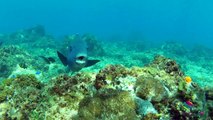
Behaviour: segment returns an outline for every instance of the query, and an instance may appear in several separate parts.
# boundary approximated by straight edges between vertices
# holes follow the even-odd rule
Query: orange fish
[[[188,76],[186,76],[185,79],[186,83],[191,83],[192,82],[192,78]]]

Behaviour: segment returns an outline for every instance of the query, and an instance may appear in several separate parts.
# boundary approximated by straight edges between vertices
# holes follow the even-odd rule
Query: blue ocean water
[[[86,0],[47,0],[9,0],[0,2],[0,33],[4,33],[19,30],[17,29],[28,28],[36,24],[44,25],[48,32],[56,36],[60,36],[65,34],[80,33],[91,33],[103,39],[107,39],[113,36],[119,36],[124,39],[136,34],[151,41],[155,41],[157,42],[167,40],[176,40],[185,44],[190,45],[196,43],[212,47],[213,33],[213,6],[212,8],[213,1],[209,0],[160,0],[148,0],[150,1],[142,0],[94,0],[90,1]]]

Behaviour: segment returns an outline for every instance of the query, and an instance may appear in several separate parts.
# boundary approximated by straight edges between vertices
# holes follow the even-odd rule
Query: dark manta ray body
[[[91,66],[95,64],[101,60],[88,60],[87,49],[87,45],[86,41],[82,40],[80,36],[78,36],[75,40],[74,39],[69,47],[67,56],[64,55],[58,51],[57,52],[59,58],[63,64],[63,65],[68,66],[69,69],[74,72],[77,71],[81,70],[82,68]]]

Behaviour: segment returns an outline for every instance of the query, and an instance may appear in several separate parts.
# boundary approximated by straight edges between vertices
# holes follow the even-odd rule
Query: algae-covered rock
[[[135,96],[136,109],[137,113],[143,117],[146,116],[151,113],[152,114],[157,114],[157,112],[153,105],[150,101],[141,99],[142,98],[136,97]]]
[[[0,104],[0,119],[2,120],[6,118],[7,112],[11,107],[8,103],[4,102],[3,102],[1,103]]]
[[[11,45],[7,46],[5,46],[1,48],[0,49],[0,54],[1,58],[0,65],[0,78],[7,78],[13,71],[15,69],[18,67],[25,69],[30,68],[30,67],[33,68],[37,69],[38,68],[42,68],[45,66],[43,65],[42,65],[40,61],[35,58],[37,57],[35,57],[30,54],[24,49],[20,48],[22,47]],[[25,74],[27,74],[26,72]]]
[[[0,77],[7,77],[12,71],[15,66],[16,68],[16,64],[21,63],[27,63],[26,60],[27,62],[26,58],[30,58],[28,54],[21,49],[20,47],[11,45],[12,46],[5,46],[1,48],[0,49],[0,54],[1,58],[0,65]]]
[[[12,78],[6,79],[1,82],[0,89],[1,90],[0,95],[0,102],[5,101],[7,99],[8,99],[12,98],[15,92],[20,89],[21,90],[31,86],[36,88],[37,89],[41,89],[43,86],[36,78],[34,75],[20,75],[15,78]]]
[[[137,79],[135,87],[136,89],[136,95],[141,98],[147,100],[158,102],[159,102],[167,97],[167,92],[163,85],[159,80],[149,77],[148,78],[146,77],[141,76]]]
[[[87,94],[91,94],[89,93],[93,91],[89,91],[89,84],[91,84],[92,80],[91,82],[91,77],[90,75],[85,73],[83,73],[79,74],[81,73],[77,74],[73,76],[61,75],[57,77],[53,80],[52,81],[52,85],[50,89],[50,93],[53,94],[55,94],[61,96],[66,96],[67,94],[71,95],[71,92],[73,96],[74,95],[78,93],[85,94],[85,95]]]
[[[60,75],[50,81],[50,82],[46,88],[46,93],[45,93],[48,97],[45,101],[45,105],[48,105],[48,109],[41,109],[37,108],[38,110],[33,114],[37,116],[38,116],[38,113],[42,111],[43,111],[47,112],[41,116],[40,117],[44,119],[51,119],[49,120],[56,119],[74,119],[77,115],[78,114],[79,102],[86,96],[92,96],[95,88],[92,86],[92,82],[93,82],[90,74],[84,73],[78,73],[72,76],[64,75]]]
[[[1,118],[6,119],[19,119],[17,120],[24,119],[29,119],[30,117],[30,112],[37,107],[37,105],[41,102],[42,96],[42,92],[43,84],[38,81],[35,76],[31,75],[20,75],[15,78],[7,79],[3,81],[0,88],[1,88],[0,97],[1,95],[1,100],[0,102],[6,102],[4,103],[11,107],[9,107],[2,114]]]
[[[102,89],[93,97],[88,97],[84,99],[80,102],[79,111],[79,119],[85,120],[84,119],[90,120],[101,119],[115,119],[113,120],[128,119],[135,120],[140,119],[137,117],[136,110],[135,112],[136,106],[134,100],[130,93],[125,91],[121,91],[109,89]]]
[[[176,63],[177,62],[173,60],[160,55],[156,56],[155,56],[154,60],[147,66],[149,66],[157,68],[161,70],[163,70],[171,75],[178,76],[182,76],[185,74],[181,71],[180,66]]]
[[[95,85],[93,85],[97,88],[95,89],[99,89],[108,85],[111,84],[119,84],[117,83],[116,83],[116,79],[121,78],[119,77],[124,77],[128,76],[129,73],[130,75],[130,71],[128,69],[121,65],[108,65],[108,66],[101,70],[99,72],[96,76]]]

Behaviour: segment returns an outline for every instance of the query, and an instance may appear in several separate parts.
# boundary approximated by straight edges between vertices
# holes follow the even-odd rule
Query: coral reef
[[[98,57],[102,61],[96,66],[83,69],[77,73],[68,73],[57,57],[55,51],[65,46],[68,46],[72,40],[77,36],[69,35],[65,37],[63,42],[56,41],[53,37],[46,34],[43,26],[37,26],[32,28],[23,30],[10,34],[0,34],[0,45],[3,41],[3,46],[0,47],[0,54],[1,58],[0,65],[0,119],[23,119],[42,120],[63,119],[67,120],[74,119],[93,119],[136,119],[150,120],[181,119],[188,120],[186,119],[202,120],[213,119],[212,114],[213,109],[212,74],[211,68],[213,64],[210,50],[203,48],[194,49],[194,53],[180,44],[174,43],[166,43],[160,48],[150,49],[146,49],[145,43],[133,43],[128,46],[132,41],[128,42],[121,41],[116,43],[109,42],[103,45],[95,36],[88,34],[81,36],[88,44],[89,53],[93,57]],[[167,54],[170,58],[162,56]],[[138,49],[131,49],[136,46]]]
[[[129,86],[133,85],[135,92],[136,96],[146,100],[150,100],[154,106],[158,110],[160,114],[165,114],[165,116],[160,116],[166,118],[171,118],[178,119],[172,115],[177,113],[170,114],[170,112],[179,111],[179,119],[187,119],[194,118],[192,119],[205,118],[207,115],[197,115],[198,112],[205,112],[206,104],[204,98],[204,91],[200,88],[193,82],[187,82],[184,77],[184,73],[180,69],[179,65],[174,61],[170,59],[166,58],[162,56],[156,56],[153,62],[152,62],[145,67],[141,68],[134,67],[130,69],[124,68],[118,65],[116,66],[109,66],[104,69],[98,73],[96,77],[95,86],[98,90],[103,88],[107,88],[120,89],[117,84],[125,84],[125,86]],[[120,78],[124,78],[128,76],[133,76],[137,78],[132,83],[128,84],[122,83],[125,81],[118,81],[126,79],[118,79]],[[193,104],[193,106],[189,106],[193,109],[187,108],[188,106],[185,105],[187,101],[191,101]],[[181,105],[184,109],[179,109]],[[190,115],[186,116],[184,115],[190,113]],[[193,114],[193,117],[189,116]],[[177,102],[172,102],[175,100]],[[145,118],[149,116],[144,116]],[[168,104],[170,107],[168,108]],[[131,81],[131,79],[128,80]]]
[[[185,77],[179,67],[180,66],[172,63],[172,67],[167,64],[169,62],[176,62],[162,56],[156,58],[148,65],[144,67],[138,67],[126,68],[121,65],[108,65],[97,73],[91,73],[87,72],[81,73],[80,72],[72,76],[64,75],[60,75],[56,78],[52,78],[48,83],[44,85],[36,79],[35,75],[23,75],[4,80],[0,87],[1,91],[0,98],[0,106],[2,110],[0,114],[2,118],[9,119],[79,119],[158,119],[203,119],[208,118],[211,113],[211,108],[206,101],[206,92],[193,82],[193,78],[189,83],[185,80],[189,78],[189,76]],[[170,68],[177,67],[175,70]],[[168,69],[173,71],[167,72]],[[207,95],[211,95],[209,91]]]

